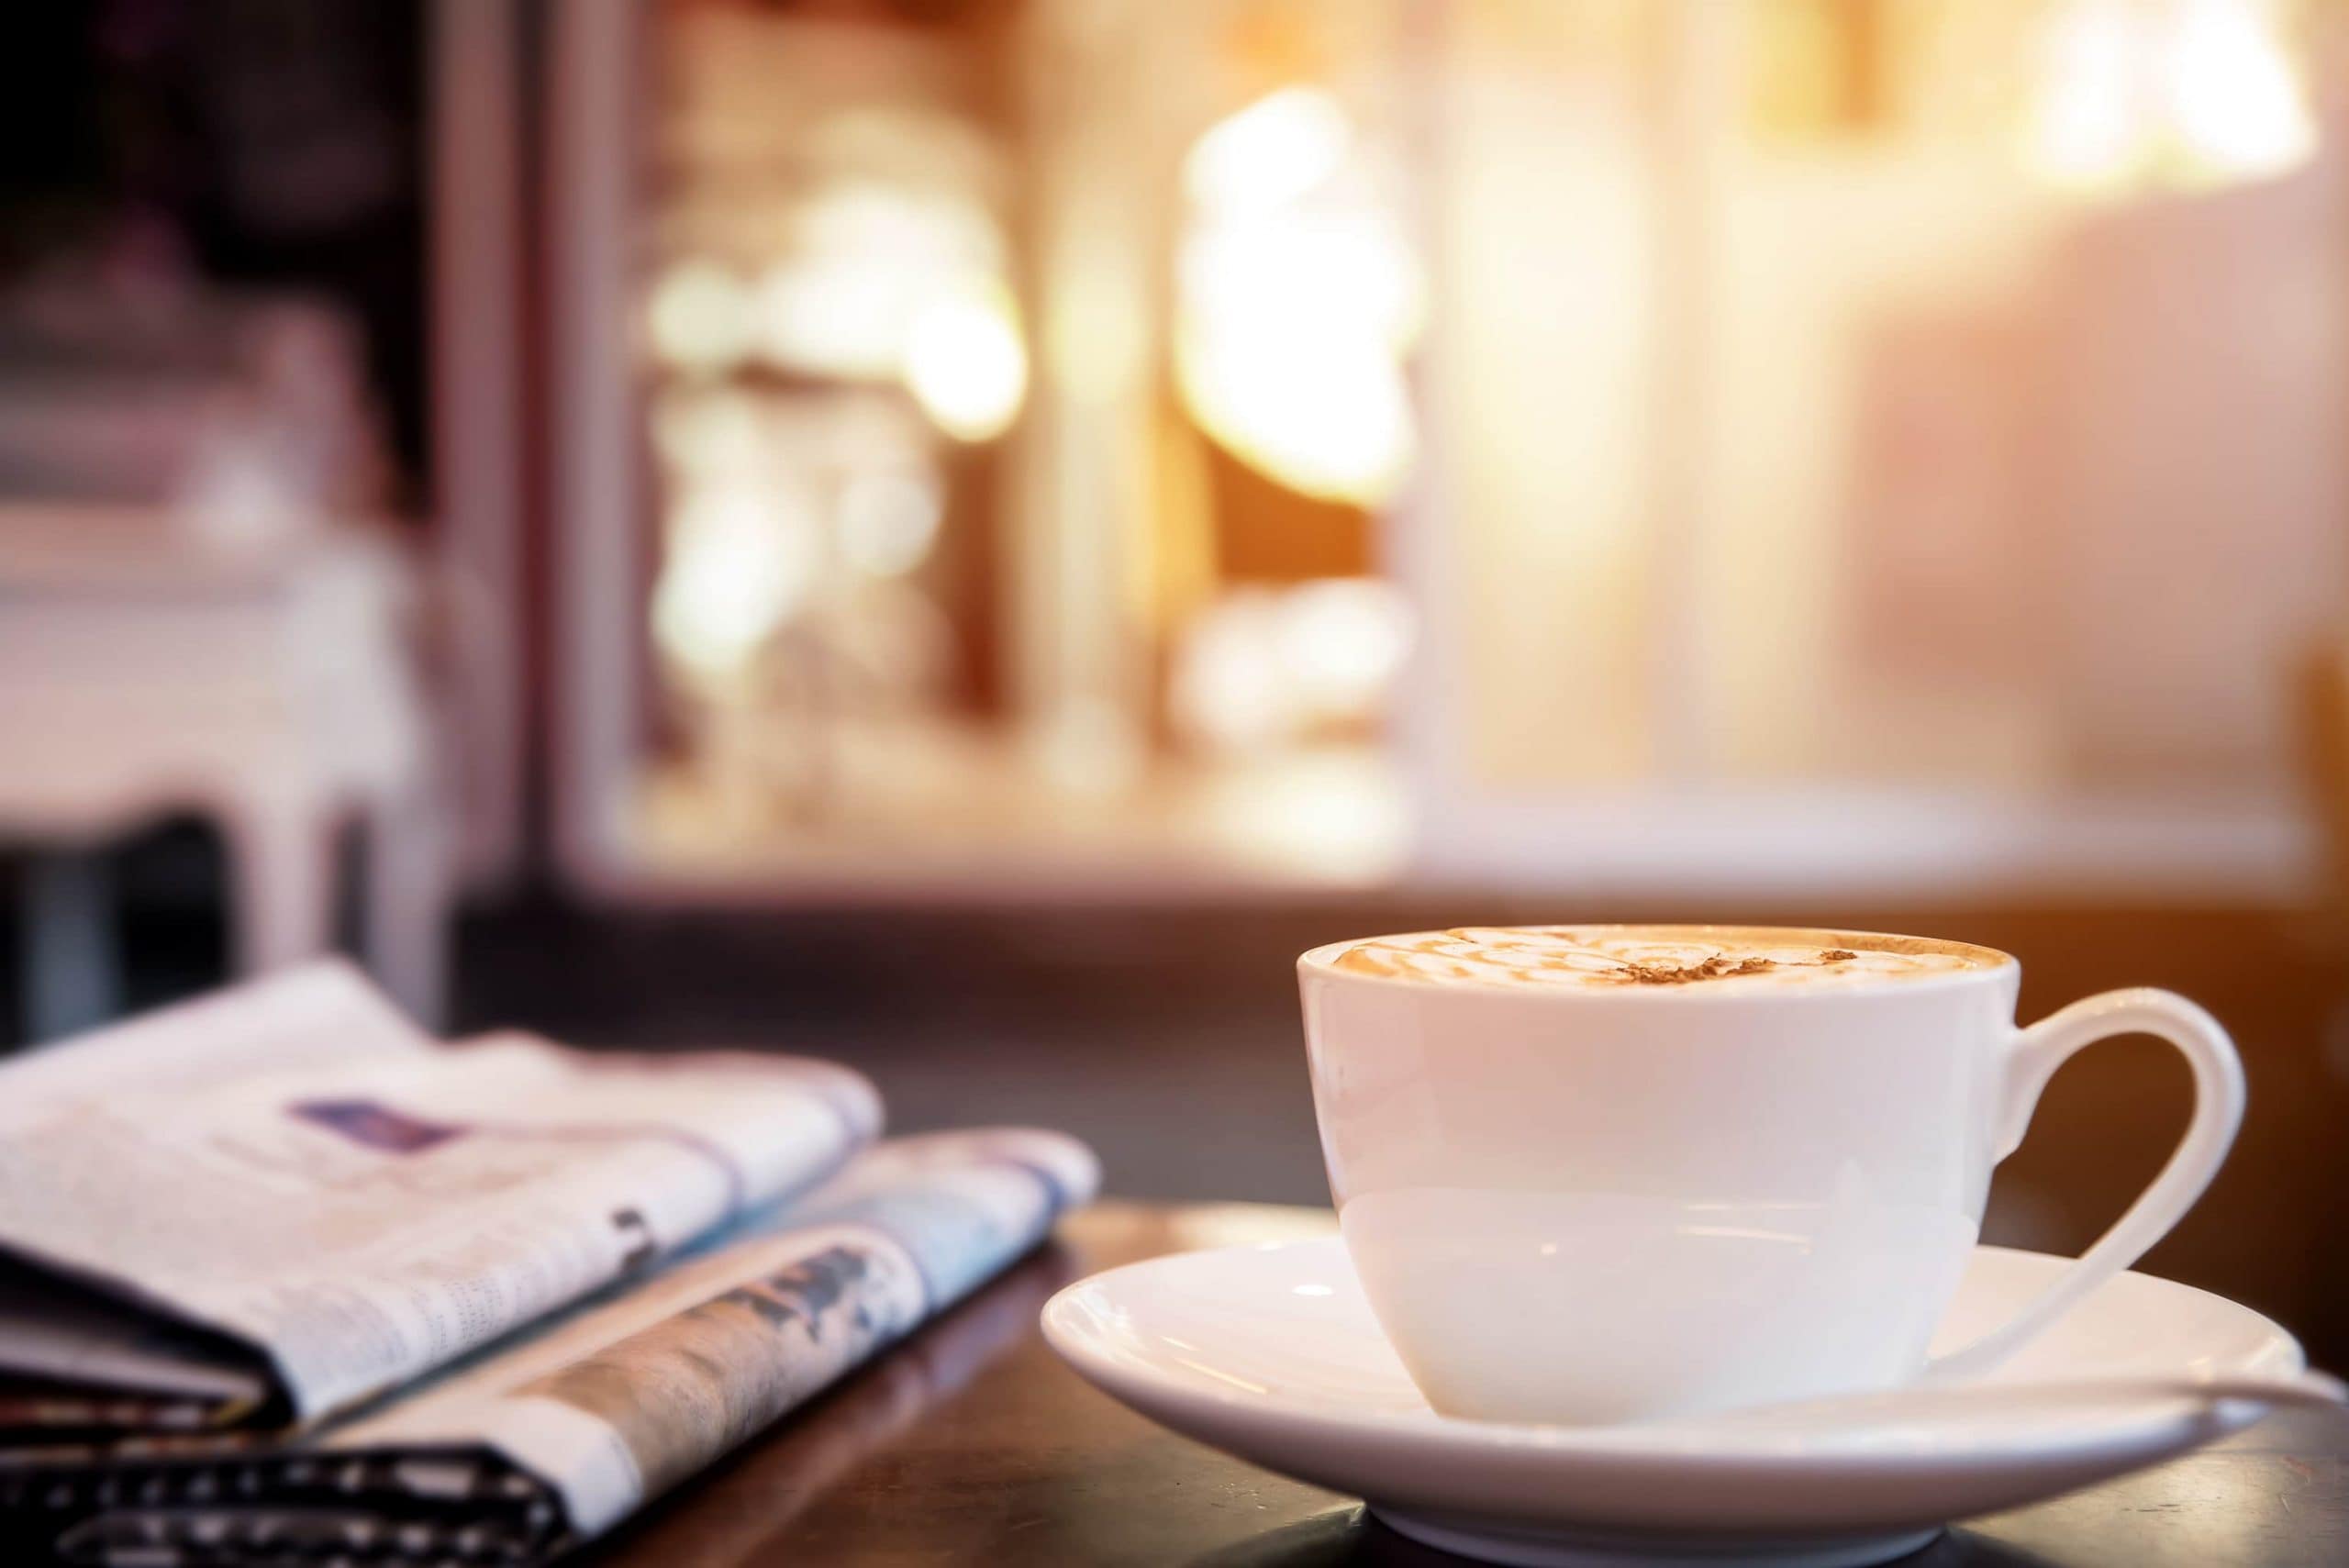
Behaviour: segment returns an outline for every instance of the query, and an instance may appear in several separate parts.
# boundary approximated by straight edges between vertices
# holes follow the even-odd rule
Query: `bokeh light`
[[[795,493],[785,489],[715,486],[689,492],[670,517],[668,548],[653,596],[652,625],[662,652],[685,670],[705,678],[722,679],[740,673],[768,638],[807,603],[819,577],[822,550],[812,515]]]
[[[1408,602],[1392,584],[1368,577],[1313,580],[1285,588],[1249,586],[1230,590],[1197,617],[1178,652],[1170,699],[1176,726],[1193,743],[1221,752],[1261,752],[1297,742],[1320,728],[1364,728],[1380,718],[1410,649],[1415,626]]]
[[[925,412],[948,435],[967,441],[984,440],[1002,432],[1017,415],[1027,385],[1028,360],[1008,295],[1000,289],[955,291],[931,302],[913,319],[904,350],[905,383]]]
[[[2042,36],[2040,75],[2025,135],[2025,161],[2032,172],[2054,186],[2110,198],[2149,186],[2196,188],[2271,177],[2306,163],[2317,148],[2316,126],[2273,7],[2257,0],[2174,0],[2168,5],[2131,4],[2129,0],[2072,0],[2052,15]]]
[[[1204,431],[1235,455],[1304,495],[1366,506],[1384,501],[1408,470],[1415,438],[1403,359],[1419,329],[1423,304],[1419,269],[1396,222],[1379,201],[1366,160],[1337,99],[1321,90],[1292,87],[1261,100],[1210,128],[1196,143],[1186,167],[1189,217],[1178,261],[1174,372],[1184,404]]]
[[[1185,183],[1190,199],[1203,207],[1228,210],[1273,208],[1303,198],[1341,169],[1354,140],[1349,117],[1331,94],[1316,87],[1292,86],[1274,92],[1214,125],[1195,142],[1185,159]]]
[[[751,350],[753,323],[751,298],[746,286],[728,267],[708,259],[686,259],[671,265],[655,279],[648,298],[646,326],[653,356],[667,367],[686,373],[720,373],[740,363]]]
[[[2185,0],[2167,50],[2172,124],[2192,172],[2218,178],[2255,177],[2281,172],[2303,162],[2314,153],[2317,134],[2303,92],[2269,17],[2245,0]]]
[[[749,471],[757,464],[764,449],[759,405],[752,395],[729,386],[674,385],[662,389],[651,401],[651,431],[654,451],[665,466],[682,478],[703,479]]]
[[[1318,717],[1365,721],[1375,717],[1388,695],[1410,648],[1414,620],[1407,598],[1393,584],[1375,578],[1345,578],[1307,583],[1291,591],[1283,606],[1279,630],[1281,660],[1304,706]]]
[[[880,578],[901,576],[920,567],[935,543],[941,519],[942,499],[937,485],[929,476],[914,472],[885,472],[861,474],[848,482],[840,499],[837,517],[840,553],[846,566],[866,577]]]

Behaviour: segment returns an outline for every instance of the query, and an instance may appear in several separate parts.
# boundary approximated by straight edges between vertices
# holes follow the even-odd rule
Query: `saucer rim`
[[[1740,1435],[1733,1442],[1703,1426],[1509,1422],[1445,1416],[1430,1408],[1330,1410],[1284,1397],[1179,1383],[1150,1364],[1105,1354],[1076,1318],[1079,1296],[1114,1279],[1193,1265],[1206,1259],[1311,1251],[1330,1254],[1351,1273],[1342,1237],[1322,1237],[1178,1251],[1104,1269],[1060,1289],[1041,1307],[1039,1325],[1054,1352],[1079,1375],[1145,1417],[1167,1425],[1154,1411],[1167,1401],[1342,1440],[1441,1446],[1448,1452],[1636,1465],[1716,1466],[1749,1473],[1781,1471],[1815,1477],[1916,1471],[2002,1470],[2018,1463],[2078,1458],[2085,1450],[2171,1452],[2231,1434],[2261,1419],[2272,1407],[2250,1400],[2203,1401],[2186,1396],[2096,1407],[2099,1418],[2085,1424],[2043,1425],[1984,1442],[1898,1441],[1859,1447],[1821,1445],[1818,1436]],[[2215,1292],[2131,1269],[2099,1287],[2099,1294],[2128,1276],[2212,1301],[2265,1327],[2284,1351],[2278,1373],[2298,1372],[2308,1364],[2299,1339],[2262,1312]],[[2054,1271],[2075,1260],[2028,1249],[1979,1244],[1973,1249]]]

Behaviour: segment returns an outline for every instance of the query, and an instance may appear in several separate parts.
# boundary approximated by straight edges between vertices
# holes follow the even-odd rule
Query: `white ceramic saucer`
[[[1928,1545],[1946,1521],[2032,1502],[2154,1462],[2243,1427],[2265,1412],[2254,1403],[2142,1398],[1925,1417],[1792,1435],[1752,1417],[1598,1429],[1452,1420],[1431,1412],[1378,1329],[1338,1239],[1174,1255],[1110,1271],[1067,1287],[1045,1307],[1048,1340],[1085,1378],[1137,1410],[1184,1434],[1304,1481],[1363,1496],[1389,1527],[1425,1543],[1492,1562],[1526,1566],[1766,1562],[1780,1568],[1849,1568],[1885,1561]],[[2002,1383],[2174,1375],[2288,1374],[2305,1364],[2298,1343],[2269,1319],[2215,1295],[2128,1273],[2107,1283],[1995,1376]],[[1954,1344],[2009,1316],[2070,1261],[1987,1246],[1977,1249],[1943,1334]]]

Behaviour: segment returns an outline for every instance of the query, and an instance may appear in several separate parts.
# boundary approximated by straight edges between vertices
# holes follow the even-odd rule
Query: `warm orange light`
[[[1303,494],[1369,506],[1383,502],[1400,480],[1413,450],[1413,423],[1401,358],[1419,329],[1422,295],[1417,264],[1393,219],[1378,202],[1352,124],[1335,97],[1320,89],[1290,87],[1252,104],[1208,129],[1194,146],[1185,170],[1191,211],[1179,259],[1174,371],[1183,403],[1206,433],[1241,459]]]
[[[2274,176],[2304,163],[2316,150],[2317,128],[2271,6],[2259,0],[2173,0],[2166,6],[2132,5],[2127,0],[2075,0],[2054,15],[2043,39],[2041,82],[2025,140],[2025,160],[2034,173],[2054,184],[2092,195],[2120,195],[2153,183],[2191,188]]]
[[[2171,125],[2190,174],[2217,179],[2258,177],[2280,172],[2304,162],[2316,150],[2316,130],[2299,83],[2269,17],[2245,0],[2189,0],[2182,6],[2165,58]]]
[[[912,319],[903,351],[905,383],[927,415],[947,434],[963,440],[979,441],[1001,433],[1016,416],[1025,393],[1028,371],[1026,353],[1008,294],[999,287],[986,290],[961,289],[949,292],[927,304]]]

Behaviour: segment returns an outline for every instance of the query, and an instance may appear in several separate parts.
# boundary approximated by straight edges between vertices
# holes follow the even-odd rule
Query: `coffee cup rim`
[[[1690,984],[1590,989],[1562,985],[1508,984],[1475,980],[1439,984],[1423,980],[1341,970],[1335,960],[1363,943],[1442,934],[1445,928],[1353,937],[1319,945],[1300,954],[1295,962],[1300,977],[1446,995],[1570,999],[1579,1002],[1636,1000],[1677,1006],[1780,1004],[1811,1006],[1835,999],[1932,993],[2020,975],[2020,960],[1999,949],[1954,940],[1852,929],[1713,923],[1557,921],[1537,926],[1494,926],[1493,929],[1545,929],[1564,927],[1597,932],[1659,932],[1701,940],[1708,932],[1785,938],[1826,946],[1914,943],[1990,960],[1976,967],[1806,988]]]

